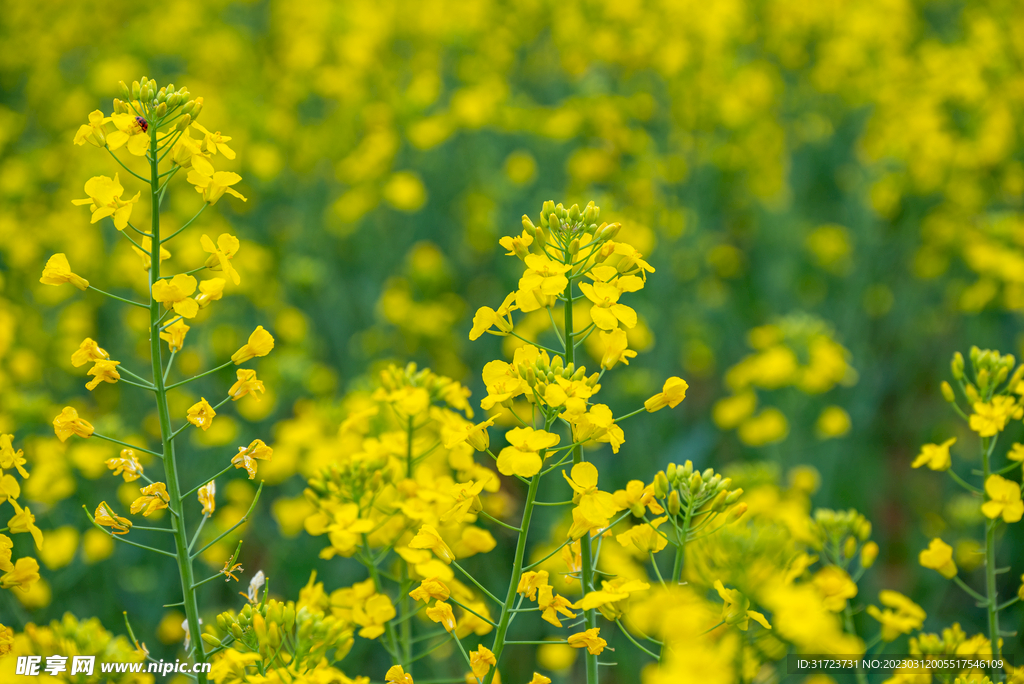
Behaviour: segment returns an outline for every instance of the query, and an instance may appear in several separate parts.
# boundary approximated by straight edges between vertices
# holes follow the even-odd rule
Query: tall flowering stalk
[[[927,549],[920,552],[919,561],[922,566],[935,570],[954,582],[985,609],[991,653],[998,659],[1002,653],[1002,638],[1014,634],[1000,629],[999,614],[1024,598],[1024,589],[1008,600],[1000,600],[997,575],[1008,570],[997,568],[996,532],[1001,525],[1019,523],[1024,515],[1020,483],[1003,476],[1019,470],[1024,459],[1024,445],[1016,443],[1004,454],[1004,463],[997,465],[995,453],[999,436],[1011,423],[1024,417],[1024,365],[1017,366],[1013,355],[1001,355],[997,350],[981,350],[974,346],[970,351],[970,369],[965,368],[964,356],[957,351],[951,364],[953,378],[968,404],[969,413],[960,408],[953,386],[943,381],[941,388],[944,398],[979,437],[981,469],[972,471],[973,475],[981,477],[980,482],[972,483],[969,477],[961,477],[952,466],[951,449],[957,439],[952,438],[940,444],[926,444],[911,466],[915,468],[924,466],[934,471],[947,472],[955,482],[977,500],[984,520],[984,590],[977,591],[960,578],[952,548],[940,538],[932,539]]]
[[[129,511],[146,517],[164,508],[170,512],[170,526],[138,526],[102,501],[90,516],[92,523],[120,541],[174,560],[179,571],[186,622],[188,656],[197,664],[206,663],[210,655],[226,646],[217,641],[209,653],[203,645],[198,588],[219,577],[234,578],[238,550],[221,572],[197,581],[195,559],[247,521],[259,498],[262,484],[244,517],[197,549],[202,529],[216,509],[216,478],[233,468],[244,469],[251,480],[256,476],[258,459],[269,460],[273,451],[258,439],[239,449],[224,469],[211,477],[180,472],[175,441],[189,426],[208,431],[223,404],[265,390],[252,369],[238,369],[236,381],[223,400],[213,406],[204,398],[189,409],[178,428],[174,426],[168,403],[168,392],[225,368],[268,354],[274,346],[273,337],[260,326],[230,360],[213,369],[176,382],[170,380],[174,358],[184,345],[190,321],[214,301],[222,298],[228,279],[237,285],[241,279],[231,262],[239,248],[239,240],[230,234],[221,234],[216,243],[204,234],[200,245],[210,255],[205,263],[185,273],[163,275],[160,263],[171,256],[166,245],[226,193],[246,201],[232,186],[242,179],[237,173],[214,170],[213,161],[218,155],[231,160],[236,156],[225,135],[207,130],[195,121],[203,107],[202,98],[192,99],[186,88],[162,87],[144,77],[130,86],[120,83],[124,100],[115,99],[111,117],[95,110],[74,137],[75,145],[91,144],[107,151],[127,176],[143,183],[150,200],[150,228],[137,227],[130,220],[143,191],[127,199],[119,174],[91,178],[85,185],[86,198],[73,203],[90,206],[92,224],[109,217],[118,233],[130,242],[148,272],[149,302],[141,302],[100,290],[72,271],[66,256],[58,253],[49,259],[40,281],[54,286],[69,282],[84,291],[90,290],[149,312],[149,378],[131,371],[91,339],[84,340],[71,360],[76,367],[91,363],[89,391],[104,383],[123,383],[153,394],[160,424],[160,448],[152,450],[100,434],[70,406],[54,419],[55,433],[63,442],[73,435],[103,439],[123,447],[119,457],[107,460],[108,467],[127,482],[141,480],[146,483]],[[160,208],[171,182],[182,169],[203,202],[193,218],[168,234],[162,230]],[[130,531],[167,534],[174,540],[172,550],[126,539]],[[163,482],[149,478],[142,463],[147,455],[156,459],[163,468]],[[140,173],[117,154],[123,151],[146,162]],[[189,527],[190,508],[199,506],[199,523]],[[197,282],[194,274],[209,270],[219,276]],[[206,674],[198,671],[198,682],[206,682]]]

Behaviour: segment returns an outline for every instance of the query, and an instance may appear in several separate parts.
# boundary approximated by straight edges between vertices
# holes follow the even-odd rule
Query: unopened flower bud
[[[161,88],[156,95],[156,99],[158,103],[162,103],[166,102],[167,98],[167,94],[165,88]]]
[[[952,387],[947,381],[943,381],[940,386],[942,394],[944,398],[947,402],[952,403],[955,401],[955,395]]]
[[[668,479],[666,475],[663,471],[659,471],[654,478],[654,488],[655,496],[660,499],[667,496],[670,488]]]
[[[977,370],[981,361],[982,357],[982,353],[980,349],[976,346],[972,346],[969,352],[969,357],[972,364],[972,368]]]
[[[971,383],[967,383],[965,390],[965,394],[969,403],[973,404],[980,401],[980,396],[976,387]]]
[[[122,113],[126,113],[127,109],[123,102],[119,99],[115,98],[112,103],[113,107],[113,112],[116,114]]]
[[[179,106],[182,100],[181,96],[177,93],[173,93],[170,97],[167,98],[167,103],[169,108],[173,109]]]
[[[960,352],[956,352],[953,357],[951,364],[951,369],[953,377],[958,380],[963,379],[964,367],[964,358]]]
[[[854,537],[850,536],[845,540],[843,552],[846,558],[851,558],[855,555],[857,548],[857,541]]]
[[[571,223],[575,223],[579,220],[581,213],[578,204],[573,204],[568,211],[568,221]]]
[[[166,116],[168,108],[166,102],[161,102],[156,108],[155,113],[157,118],[161,118]]]
[[[177,131],[183,131],[190,125],[191,121],[191,117],[189,114],[185,114],[180,118],[176,124],[175,129]]]
[[[141,87],[139,81],[133,81],[131,92],[131,99],[136,100],[140,99],[141,91]]]
[[[747,503],[740,503],[729,510],[726,519],[726,524],[730,524],[739,520],[746,512],[748,508]]]
[[[726,499],[727,495],[726,492],[720,492],[714,497],[708,509],[712,512],[718,513],[724,511],[726,507]]]
[[[575,382],[579,382],[585,377],[586,373],[586,368],[582,366],[581,366],[575,370],[570,378],[571,381]]]
[[[985,395],[987,392],[991,378],[989,371],[985,368],[984,368],[977,372],[976,378],[980,394]]]
[[[700,473],[696,472],[693,472],[689,480],[689,488],[692,494],[696,494],[702,486],[703,482]]]
[[[218,647],[222,645],[219,639],[215,636],[204,632],[201,636],[202,640],[211,646]]]
[[[228,631],[237,639],[241,640],[243,637],[243,630],[241,626],[237,623],[233,623],[230,627]]]
[[[546,200],[542,205],[541,216],[541,220],[545,223],[547,220],[549,215],[555,211],[555,203],[551,200]]]
[[[559,219],[555,213],[553,213],[548,216],[548,229],[553,231],[561,229],[561,223]]]
[[[687,460],[682,467],[682,469],[677,473],[678,477],[683,478],[689,478],[693,470],[693,466],[691,461]]]
[[[741,487],[728,493],[726,499],[726,503],[731,505],[737,501],[742,495],[744,491]]]
[[[681,506],[678,490],[673,489],[669,494],[666,506],[669,513],[674,516],[678,516]]]
[[[675,480],[676,473],[677,467],[675,463],[670,463],[667,467],[665,472],[669,481],[671,482]]]
[[[589,225],[595,223],[599,219],[600,211],[599,207],[596,206],[592,200],[587,205],[583,213],[585,223]]]
[[[863,568],[869,568],[874,564],[879,552],[878,544],[872,541],[867,543],[861,548],[860,559],[860,563]]]
[[[621,224],[617,222],[609,224],[604,224],[598,231],[598,239],[606,241],[608,240],[612,240],[617,236],[621,229]]]
[[[575,258],[579,251],[580,247],[580,242],[579,238],[574,238],[569,245],[568,250],[570,257]]]

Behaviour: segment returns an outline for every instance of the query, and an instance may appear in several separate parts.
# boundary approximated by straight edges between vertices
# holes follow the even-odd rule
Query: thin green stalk
[[[565,338],[571,342],[564,346],[564,355],[563,360],[566,368],[571,364],[575,365],[575,345],[571,343],[574,331],[572,297],[573,280],[569,279],[564,292],[566,301],[564,305],[564,322]],[[581,537],[581,551],[582,567],[581,586],[583,595],[592,590],[594,570],[590,533]],[[597,656],[588,651],[585,656],[586,678],[586,684],[598,684],[598,665]],[[597,628],[596,609],[584,610],[585,629]],[[572,456],[574,465],[582,462],[582,448],[577,445],[572,449]]]
[[[121,297],[110,293],[88,284],[88,288],[113,299],[141,308],[149,308],[148,305]]]
[[[506,598],[502,605],[502,609],[491,650],[494,654],[496,661],[499,662],[506,643],[506,637],[511,618],[518,586],[523,570],[523,562],[525,555],[528,532],[541,477],[539,475],[531,478],[521,524],[521,532],[518,538],[511,577]],[[484,684],[491,684],[497,670],[496,666],[490,670],[484,680]]]
[[[385,630],[385,634],[388,643],[384,644],[385,648],[392,657],[393,665],[397,665],[401,664],[401,654],[397,637],[394,629],[390,621],[384,624]],[[373,581],[376,593],[384,593],[380,573],[375,564],[371,562],[365,562],[364,564],[367,568]],[[362,533],[362,551],[368,559],[372,557],[369,547],[368,534]]]
[[[843,614],[845,632],[854,636],[858,636],[853,621],[853,615],[848,601],[844,607]],[[858,666],[856,670],[856,677],[858,684],[868,684],[867,676],[863,670]]]
[[[995,533],[997,520],[986,520],[985,549],[985,571],[987,604],[986,609],[991,645],[995,659],[1001,659],[998,592],[996,582]],[[984,481],[988,481],[991,471],[990,459],[995,440],[994,438],[982,438],[982,462],[984,474]],[[993,670],[992,677],[996,677],[997,673]]]
[[[174,514],[171,521],[173,525],[177,564],[183,593],[188,631],[195,646],[192,653],[196,664],[206,663],[207,659],[202,639],[196,590],[194,586],[193,558],[189,552],[189,543],[179,482],[166,390],[164,383],[161,341],[159,335],[153,333],[151,328],[150,337],[152,373],[161,430],[165,476],[169,501],[168,505]],[[150,126],[150,152],[151,224],[152,243],[158,251],[160,243],[160,177],[157,154],[157,126]],[[161,261],[158,257],[151,259],[150,276],[150,291],[160,278]],[[160,303],[150,296],[150,326],[155,327],[162,314]],[[207,684],[207,675],[201,671],[197,676],[198,684]]]

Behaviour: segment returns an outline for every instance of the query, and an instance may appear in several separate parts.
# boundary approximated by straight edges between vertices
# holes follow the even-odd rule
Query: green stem
[[[399,648],[398,640],[391,622],[390,621],[384,624],[385,629],[385,633],[388,643],[384,646],[392,657],[392,665],[400,665],[401,655]],[[376,593],[384,593],[383,585],[381,579],[379,570],[374,563],[368,561],[364,563],[368,570],[373,581]],[[367,559],[372,558],[367,533],[362,533],[362,550]]]
[[[147,305],[142,303],[127,299],[118,296],[102,290],[91,285],[88,285],[88,288],[113,299],[141,308],[151,308]]]
[[[985,571],[987,604],[986,608],[988,625],[993,656],[997,659],[1001,659],[1001,653],[999,623],[999,606],[996,582],[995,533],[997,520],[986,520],[985,547]],[[984,482],[988,480],[991,470],[990,458],[995,441],[995,437],[982,439],[982,461],[984,476]],[[997,674],[994,670],[990,675],[995,679]]]
[[[511,619],[518,586],[523,570],[523,564],[526,548],[527,535],[539,487],[540,477],[536,476],[531,479],[526,499],[521,526],[516,548],[512,572],[506,598],[502,605],[502,609],[491,650],[494,654],[496,661],[499,662],[506,643],[506,637]],[[484,684],[491,684],[497,670],[496,666],[490,670],[484,680]]]
[[[166,390],[164,383],[161,339],[153,330],[162,314],[160,304],[151,297],[150,306],[151,331],[150,338],[152,371],[161,430],[164,467],[170,509],[175,513],[172,518],[178,570],[183,593],[188,631],[194,644],[193,655],[196,664],[206,663],[207,658],[202,638],[196,590],[194,586],[193,557],[189,552],[189,542],[180,489]],[[150,130],[150,150],[151,228],[152,242],[158,257],[151,259],[149,291],[160,278],[161,263],[159,258],[160,234],[160,177],[157,153],[157,131],[154,125]],[[203,671],[197,674],[197,684],[207,684],[207,675]]]
[[[234,362],[229,360],[229,361],[219,366],[199,374],[187,379],[168,386],[164,389],[170,390],[192,382],[193,381],[211,374],[223,369],[233,364]]]
[[[101,434],[94,431],[91,436],[120,445],[138,451],[163,458],[163,453],[153,451],[124,442]]]
[[[851,609],[848,602],[843,609],[844,628],[847,633],[855,636],[857,635],[854,623]],[[867,676],[863,670],[858,666],[856,670],[856,677],[858,684],[868,684]]]
[[[573,299],[573,280],[569,279],[564,292],[565,303],[563,306],[565,339],[571,342],[564,346],[564,355],[563,359],[565,367],[575,364],[575,345],[571,343],[574,332],[572,297]],[[583,596],[593,589],[593,577],[594,573],[591,537],[588,532],[581,539],[581,552],[582,566],[581,587]],[[586,684],[598,684],[598,663],[597,656],[588,651],[585,658],[586,678]],[[585,629],[591,629],[597,626],[596,608],[584,611]],[[573,465],[583,462],[581,446],[575,446],[572,451]],[[524,530],[526,525],[524,521]]]

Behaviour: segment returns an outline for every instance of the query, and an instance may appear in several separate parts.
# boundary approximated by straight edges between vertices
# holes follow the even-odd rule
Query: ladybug
[[[148,132],[148,124],[144,118],[140,116],[136,116],[136,121],[140,128],[142,132]]]

